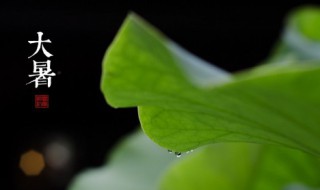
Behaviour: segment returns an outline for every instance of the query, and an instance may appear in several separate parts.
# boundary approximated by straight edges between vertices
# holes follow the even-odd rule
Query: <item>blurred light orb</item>
[[[45,167],[45,163],[44,158],[42,154],[34,150],[30,150],[21,155],[19,165],[21,170],[28,176],[36,176],[40,175],[40,174]]]
[[[65,169],[68,165],[71,159],[72,154],[71,153],[71,149],[68,143],[67,143],[63,141],[53,141],[46,146],[45,151],[45,156],[47,164],[50,167],[57,170]]]

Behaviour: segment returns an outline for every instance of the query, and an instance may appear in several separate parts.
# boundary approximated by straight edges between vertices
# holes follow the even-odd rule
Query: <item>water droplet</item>
[[[173,151],[172,150],[168,150],[168,153],[172,153]]]
[[[175,152],[175,154],[178,158],[181,157],[181,152]]]

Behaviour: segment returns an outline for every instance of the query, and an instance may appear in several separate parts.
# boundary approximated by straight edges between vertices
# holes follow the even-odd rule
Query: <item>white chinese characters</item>
[[[51,77],[56,75],[54,74],[56,73],[51,72],[51,61],[49,60],[42,62],[33,61],[33,74],[27,75],[30,77],[36,77],[36,78],[28,83],[26,84],[29,84],[33,82],[35,83],[35,88],[38,88],[39,85],[47,85],[49,89],[50,87],[52,82],[50,81],[52,80]]]
[[[57,75],[52,71],[51,66],[51,62],[50,60],[42,61],[37,61],[33,60],[33,73],[28,75],[29,77],[33,77],[35,79],[27,83],[27,85],[33,83],[35,83],[35,88],[37,88],[41,85],[44,85],[50,88],[52,83],[52,77]],[[48,39],[46,40],[42,40],[43,33],[41,32],[37,32],[38,36],[38,40],[36,41],[27,41],[31,44],[37,43],[37,48],[35,52],[30,56],[28,57],[29,59],[39,53],[40,49],[42,51],[44,55],[48,58],[54,55],[50,54],[44,47],[43,43],[50,43],[52,42]]]

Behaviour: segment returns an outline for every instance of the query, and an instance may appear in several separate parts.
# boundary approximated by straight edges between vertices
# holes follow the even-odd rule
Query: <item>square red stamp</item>
[[[35,108],[40,108],[44,109],[49,108],[49,95],[35,95]]]

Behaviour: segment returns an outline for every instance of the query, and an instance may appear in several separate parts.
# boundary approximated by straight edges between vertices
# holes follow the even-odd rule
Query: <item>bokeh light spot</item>
[[[56,141],[49,144],[47,146],[45,150],[45,155],[46,161],[49,167],[50,167],[57,170],[65,169],[67,168],[71,158],[71,151],[70,147],[67,142],[60,141]]]
[[[19,165],[22,171],[28,176],[36,176],[40,174],[45,167],[45,163],[44,158],[42,154],[34,150],[30,150],[21,155]]]

